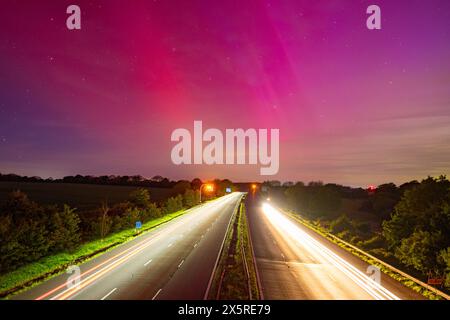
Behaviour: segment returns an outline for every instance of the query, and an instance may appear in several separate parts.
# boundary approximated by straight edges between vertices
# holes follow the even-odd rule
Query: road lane
[[[158,228],[81,265],[81,282],[73,288],[67,288],[66,282],[69,275],[61,274],[13,298],[17,299],[80,299],[84,300],[117,299],[202,299],[221,244],[226,232],[226,228],[233,212],[242,197],[242,193],[234,193],[193,209],[189,212],[163,225]]]
[[[423,297],[387,276],[381,273],[381,288],[368,279],[365,274],[368,264],[279,212],[268,207],[264,210],[260,203],[253,202],[249,198],[249,222],[256,258],[265,298],[270,299],[325,299],[329,300],[388,299],[420,299]]]

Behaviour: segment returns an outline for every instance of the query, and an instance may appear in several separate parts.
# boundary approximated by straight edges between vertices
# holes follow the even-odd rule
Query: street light
[[[211,192],[214,191],[214,185],[209,183],[205,183],[200,186],[200,204],[202,201],[202,191],[203,187],[205,188],[207,192]]]

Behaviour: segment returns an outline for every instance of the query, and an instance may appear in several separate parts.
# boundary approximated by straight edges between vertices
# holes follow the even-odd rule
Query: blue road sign
[[[136,229],[140,229],[142,226],[142,225],[141,221],[136,221],[136,225],[135,223]]]
[[[231,191],[231,188],[227,187],[229,188],[226,188],[226,193],[231,193],[232,189]]]

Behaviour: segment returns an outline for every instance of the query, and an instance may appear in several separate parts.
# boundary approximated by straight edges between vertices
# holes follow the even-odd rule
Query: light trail
[[[339,270],[345,274],[376,300],[400,300],[400,298],[398,297],[349,263],[330,250],[304,231],[277,209],[264,202],[262,210],[267,219],[283,236],[288,236],[300,244],[319,254],[328,262],[333,265]]]
[[[216,210],[211,210],[216,208],[233,197],[233,194],[222,197],[201,207],[197,208],[195,214],[181,216],[174,224],[154,234],[151,238],[143,240],[138,243],[106,260],[93,267],[76,277],[72,279],[72,281],[82,279],[76,286],[68,288],[65,282],[35,299],[36,300],[41,300],[47,298],[61,290],[64,290],[51,298],[51,300],[62,300],[70,297],[97,280],[112,270],[131,259],[133,257],[161,238],[172,234],[177,230],[184,227],[188,224],[194,223],[199,224],[198,220],[200,215],[202,219],[206,219],[212,214],[217,214]],[[92,273],[97,270],[97,272]]]

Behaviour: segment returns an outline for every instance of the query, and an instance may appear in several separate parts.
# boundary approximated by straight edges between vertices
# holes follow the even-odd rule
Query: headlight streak
[[[162,237],[172,234],[178,229],[194,222],[199,222],[199,214],[202,214],[202,218],[205,219],[210,216],[211,213],[217,213],[214,209],[235,196],[237,194],[230,194],[220,198],[197,209],[199,212],[193,215],[186,216],[182,216],[180,220],[166,229],[157,233],[149,239],[144,240],[138,243],[90,269],[80,275],[78,279],[89,274],[103,266],[100,270],[81,280],[78,286],[67,288],[55,296],[49,299],[54,300],[63,300],[69,298],[79,292],[84,288],[91,284],[110,271],[124,263]],[[66,287],[66,283],[64,283],[42,295],[34,300],[41,300],[46,298]]]
[[[282,213],[267,203],[264,203],[262,209],[263,213],[273,225],[280,233],[282,235],[286,235],[293,239],[297,242],[311,249],[311,251],[316,252],[346,275],[368,293],[369,295],[378,300],[400,300],[400,298],[398,297],[349,263],[327,248],[319,242],[302,230],[293,222]]]

